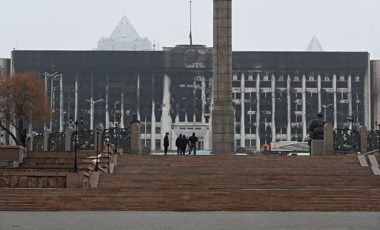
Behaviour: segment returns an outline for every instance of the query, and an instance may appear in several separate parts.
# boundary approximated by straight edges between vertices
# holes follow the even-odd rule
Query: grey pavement
[[[74,229],[82,230],[115,229],[148,230],[152,229],[179,230],[245,230],[249,229],[272,230],[364,230],[376,230],[380,229],[380,213],[370,212],[125,212],[104,211],[100,212],[0,212],[0,230],[70,230]]]

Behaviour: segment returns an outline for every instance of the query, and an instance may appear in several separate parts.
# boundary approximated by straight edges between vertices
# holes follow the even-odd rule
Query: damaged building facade
[[[175,140],[180,133],[189,137],[194,132],[199,137],[199,149],[210,149],[212,138],[211,124],[213,100],[212,49],[201,45],[181,45],[171,48],[165,48],[161,51],[26,51],[18,50],[12,51],[11,73],[31,71],[40,73],[46,84],[46,91],[50,95],[53,114],[51,125],[52,132],[63,131],[69,123],[69,117],[84,117],[84,123],[80,128],[91,129],[98,123],[103,123],[106,128],[115,127],[115,115],[121,113],[120,127],[128,127],[134,115],[141,121],[141,144],[154,150],[163,149],[162,142],[165,133],[170,132],[170,149],[176,149]],[[304,141],[308,135],[308,125],[318,111],[326,114],[326,120],[336,128],[356,128],[362,124],[372,128],[378,120],[377,101],[379,66],[377,61],[370,61],[369,53],[365,52],[233,52],[233,89],[232,93],[235,116],[235,141],[236,147],[259,149],[261,145],[273,141]]]

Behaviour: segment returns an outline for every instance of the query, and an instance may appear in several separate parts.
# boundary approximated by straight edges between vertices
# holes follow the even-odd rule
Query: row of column
[[[162,112],[161,121],[161,138],[166,132],[170,132],[172,127],[170,113],[170,101],[171,97],[170,88],[171,81],[169,75],[164,75]],[[245,88],[246,74],[241,74],[241,113],[241,133],[240,131],[241,146],[245,148],[245,141],[246,137],[245,130],[245,116],[246,110],[244,101],[245,101],[246,86]],[[306,104],[306,75],[302,75],[302,88],[296,89],[302,92],[302,123],[302,133],[303,139],[307,137]],[[271,74],[272,112],[272,120],[271,125],[273,142],[276,139],[276,125],[275,121],[276,109],[275,102],[276,80],[278,76]],[[63,87],[62,74],[55,74],[55,77],[50,77],[51,91],[54,87],[53,82],[54,78],[59,77],[60,96],[59,119],[59,130],[62,131],[64,126],[63,119]],[[287,140],[291,140],[291,95],[291,78],[289,74],[286,79],[287,83],[287,113],[288,117],[287,124]],[[153,151],[156,147],[155,143],[157,122],[155,118],[155,104],[152,97],[152,109],[151,132],[150,136],[151,140],[151,148]],[[262,76],[259,72],[256,76],[256,95],[257,99],[256,112],[256,123],[260,123],[260,100],[261,78]],[[332,81],[334,98],[333,102],[334,118],[334,128],[336,128],[337,122],[337,75],[333,75]],[[108,106],[109,108],[109,76],[106,81],[105,116],[105,124],[106,128],[110,128]],[[348,84],[347,88],[348,96],[348,114],[352,114],[352,76],[348,74],[347,79]],[[322,101],[322,78],[319,74],[317,78],[318,106],[319,110],[323,112],[323,108]],[[124,103],[124,84],[122,84],[120,99],[120,105],[121,119],[120,128],[124,128],[124,118],[125,114]],[[86,101],[91,102],[91,107],[90,111],[91,115],[90,126],[93,126],[94,118],[94,105],[101,100],[93,101],[93,77],[91,74],[91,99]],[[206,103],[205,88],[206,88],[205,77],[202,77],[201,83],[202,97],[202,124],[205,124],[204,115],[204,107]],[[78,81],[78,74],[75,77],[75,91],[74,119],[78,120],[78,90],[79,86]],[[138,75],[137,86],[137,106],[139,103],[140,93],[139,89],[140,79]],[[140,108],[138,106],[137,115],[140,120]],[[54,93],[50,92],[53,99],[51,103],[54,103]],[[260,142],[260,138],[258,134],[256,137],[258,143]],[[259,126],[256,126],[256,133],[259,133]],[[249,74],[249,78],[253,78],[253,74]],[[45,82],[47,86],[47,78],[45,75]],[[175,121],[179,123],[178,119]]]
[[[241,74],[241,79],[240,77],[241,85],[241,120],[240,131],[241,147],[245,147],[245,141],[246,137],[245,130],[245,116],[246,112],[245,103],[245,98],[246,88],[245,86],[246,78],[245,74]],[[302,92],[302,135],[304,140],[308,134],[308,128],[306,118],[306,95],[307,91],[306,84],[306,75],[302,75],[302,88],[295,89]],[[275,118],[276,114],[276,105],[275,101],[276,97],[275,93],[276,91],[276,77],[273,73],[271,77],[272,111],[272,120],[271,124],[272,134],[272,141],[275,141],[277,138]],[[292,79],[289,74],[287,77],[287,89],[286,87],[287,95],[287,140],[290,141],[291,139],[291,113],[297,111],[291,111],[291,85]],[[262,88],[260,83],[262,75],[259,72],[256,76],[256,96],[257,100],[256,111],[256,124],[259,124],[261,117],[260,100]],[[334,129],[337,125],[337,75],[333,75],[332,83],[333,87],[334,102],[333,106],[334,116]],[[352,114],[352,79],[351,75],[348,75],[348,85],[347,89],[348,95],[348,114]],[[318,89],[317,87],[318,97],[318,110],[322,111],[324,105],[322,103],[322,82],[321,75],[318,75],[317,81]],[[260,129],[259,125],[256,125],[256,133],[258,135]],[[260,136],[256,135],[256,139],[257,143],[260,143]],[[253,79],[253,75],[250,75],[249,78]],[[260,146],[257,146],[257,150],[259,150]],[[327,109],[326,107],[323,109]]]

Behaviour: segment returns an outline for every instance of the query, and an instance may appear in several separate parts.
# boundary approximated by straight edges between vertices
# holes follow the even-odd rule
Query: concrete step
[[[140,211],[144,210],[157,211],[276,211],[380,211],[380,194],[378,189],[317,189],[303,189],[299,190],[281,189],[179,189],[159,189],[155,190],[147,189],[132,190],[128,189],[98,189],[91,188],[87,189],[14,189],[10,191],[0,188],[0,194],[7,194],[0,198],[0,211],[24,211],[28,210],[43,211],[102,211],[106,210],[123,211]]]
[[[139,175],[135,174],[131,175],[117,175],[103,174],[100,178],[99,187],[136,188],[179,188],[263,188],[275,188],[290,189],[313,188],[319,189],[330,188],[380,188],[380,178],[373,176],[362,176],[344,175],[330,176],[328,177],[321,175],[249,175],[245,174],[225,175],[169,175],[152,174],[148,175],[147,174]]]
[[[29,210],[42,211],[97,211],[101,210],[126,211],[140,211],[144,210],[155,211],[380,211],[380,179],[372,174],[369,167],[361,167],[356,156],[316,157],[296,157],[214,156],[131,156],[121,155],[117,166],[113,174],[101,174],[97,188],[63,189],[0,189],[0,211],[25,211]],[[52,164],[49,157],[39,157],[40,152],[34,156],[36,160],[42,162],[34,164]],[[39,165],[39,169],[32,170],[54,170],[51,168],[45,169]],[[64,159],[61,164],[66,164]],[[24,168],[19,170],[28,170]]]

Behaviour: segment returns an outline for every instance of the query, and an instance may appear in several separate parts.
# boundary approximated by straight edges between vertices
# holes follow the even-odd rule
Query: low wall
[[[89,183],[89,179],[85,177],[82,172],[76,173],[58,172],[54,173],[50,172],[0,172],[0,188],[77,188],[88,187]]]
[[[25,148],[21,146],[0,146],[0,162],[11,162],[22,163],[24,158],[26,157],[26,155]]]

